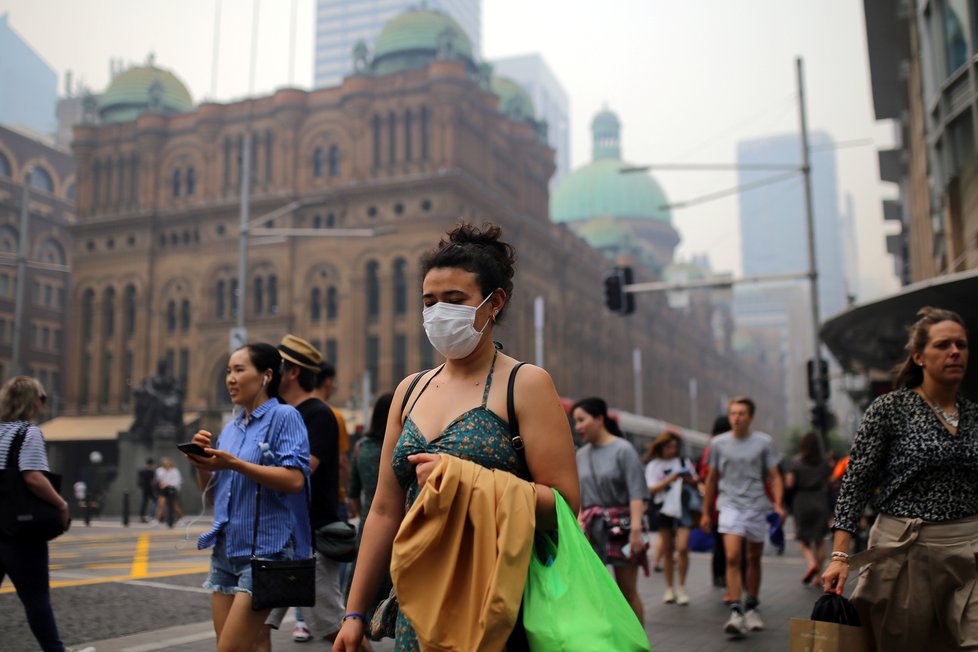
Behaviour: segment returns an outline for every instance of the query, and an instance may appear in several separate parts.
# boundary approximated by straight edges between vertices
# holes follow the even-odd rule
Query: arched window
[[[103,311],[104,329],[105,337],[110,338],[114,336],[115,316],[115,289],[110,287],[106,289],[104,296]]]
[[[196,175],[195,168],[191,166],[192,167],[188,167],[186,174],[186,181],[187,189],[186,193],[189,197],[195,195],[196,187]]]
[[[181,174],[179,169],[174,170],[172,178],[172,197],[179,197],[181,193]]]
[[[390,112],[388,118],[388,156],[390,164],[394,164],[396,160],[396,142],[397,120],[395,112]]]
[[[129,285],[124,289],[123,309],[124,329],[127,337],[131,337],[135,334],[136,316],[136,290],[133,285]]]
[[[39,248],[38,256],[41,261],[49,264],[62,265],[66,265],[66,257],[64,249],[60,242],[52,238],[47,238],[41,244]]]
[[[166,327],[167,333],[172,334],[176,331],[176,323],[177,319],[176,310],[176,303],[174,300],[170,300],[167,305],[166,316]]]
[[[381,163],[381,119],[379,115],[374,115],[372,119],[373,151],[373,167],[379,167]]]
[[[13,227],[9,225],[2,225],[0,228],[0,252],[7,253],[15,253],[18,249],[19,235],[17,230]]]
[[[93,337],[93,328],[94,306],[95,293],[93,289],[88,289],[83,293],[82,300],[82,321],[83,339],[86,341],[91,341]]]
[[[54,183],[51,176],[44,168],[35,165],[30,172],[30,185],[34,188],[49,193],[53,193],[54,189]]]
[[[310,296],[310,320],[313,322],[319,322],[322,317],[322,293],[319,287],[311,289]]]
[[[334,144],[329,148],[329,177],[338,177],[340,173],[341,160],[339,147]]]
[[[323,151],[321,147],[316,147],[313,153],[313,174],[314,178],[319,178],[323,176],[324,160]]]
[[[410,161],[412,158],[412,137],[413,117],[410,109],[406,109],[404,113],[404,157],[405,161]]]
[[[229,291],[230,295],[231,317],[237,317],[239,308],[238,293],[238,281],[236,277],[230,281],[230,286]]]
[[[215,377],[215,403],[220,406],[231,407],[232,403],[227,390],[226,380],[227,374],[227,366],[228,358],[224,355],[223,364],[219,365],[217,373]]]
[[[375,261],[369,261],[366,266],[366,284],[367,306],[367,319],[374,320],[378,318],[380,311],[380,293],[379,264]]]
[[[226,284],[224,280],[218,280],[216,284],[215,293],[215,314],[218,319],[222,319],[225,317],[226,303]]]
[[[393,262],[393,282],[394,304],[394,313],[397,315],[404,315],[407,311],[407,300],[406,260],[399,258]]]
[[[191,322],[191,308],[189,299],[183,299],[181,303],[180,322],[180,331],[185,333],[189,331]]]
[[[67,199],[72,200],[76,198],[76,183],[71,183],[68,187],[65,194]]]
[[[262,314],[264,307],[264,279],[261,277],[256,277],[253,282],[254,292],[253,290],[254,304],[254,314]]]
[[[277,276],[273,274],[268,277],[268,312],[273,315],[278,313],[278,289]]]
[[[328,321],[335,321],[338,316],[338,294],[335,286],[331,286],[327,289],[326,298],[326,317]]]
[[[6,156],[2,153],[0,153],[0,176],[5,177],[11,177],[12,174],[11,169],[11,165],[9,161]]]

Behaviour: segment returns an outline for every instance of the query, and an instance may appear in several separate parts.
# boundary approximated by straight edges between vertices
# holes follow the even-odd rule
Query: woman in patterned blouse
[[[836,507],[832,560],[822,578],[824,591],[841,594],[850,569],[868,566],[861,574],[852,599],[880,650],[946,649],[978,649],[978,591],[976,586],[978,541],[978,406],[957,393],[966,373],[969,354],[965,322],[955,312],[927,307],[918,312],[919,320],[911,327],[907,358],[896,370],[895,391],[878,398],[867,411],[855,439]],[[880,515],[870,534],[868,550],[850,558],[847,551],[863,508],[873,494]]]

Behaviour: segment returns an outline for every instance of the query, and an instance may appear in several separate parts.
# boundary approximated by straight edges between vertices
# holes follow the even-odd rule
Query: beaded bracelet
[[[841,561],[848,564],[849,556],[848,552],[840,551],[833,551],[831,554],[831,559],[834,561]]]
[[[349,619],[359,619],[365,623],[366,623],[366,619],[365,615],[360,613],[355,612],[345,613],[342,618],[341,623]]]

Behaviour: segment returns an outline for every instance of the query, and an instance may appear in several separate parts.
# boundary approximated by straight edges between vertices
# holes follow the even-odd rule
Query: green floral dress
[[[525,462],[512,446],[509,426],[503,419],[487,408],[487,403],[496,359],[495,355],[486,380],[481,405],[464,412],[453,420],[443,432],[429,442],[420,431],[410,416],[414,406],[431,381],[443,367],[430,377],[409,410],[400,436],[394,451],[392,465],[395,475],[406,494],[406,508],[410,509],[420,492],[414,467],[406,458],[410,455],[421,453],[449,454],[462,459],[472,461],[490,469],[499,469],[513,473],[524,479],[531,478]],[[400,612],[397,621],[395,651],[400,652],[418,652],[420,648],[413,626]]]

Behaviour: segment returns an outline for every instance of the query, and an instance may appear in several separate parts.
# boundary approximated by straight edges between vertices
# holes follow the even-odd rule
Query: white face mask
[[[474,323],[477,311],[493,295],[491,294],[477,307],[439,302],[423,309],[423,324],[427,335],[433,347],[447,359],[458,359],[466,357],[474,351],[491,319],[487,319],[481,330],[475,330]]]

